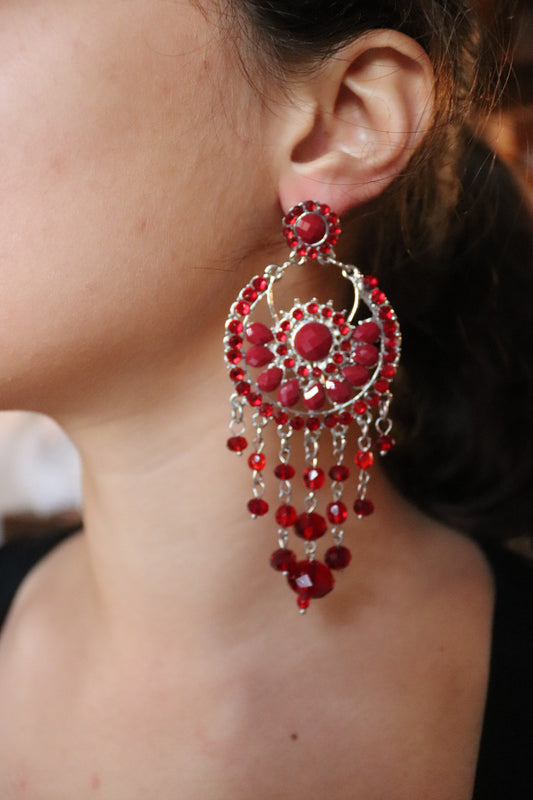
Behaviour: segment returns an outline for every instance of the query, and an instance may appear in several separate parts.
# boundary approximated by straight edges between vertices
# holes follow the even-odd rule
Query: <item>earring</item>
[[[392,397],[390,383],[399,365],[401,337],[396,315],[374,276],[364,275],[354,266],[337,261],[333,250],[341,230],[338,217],[328,206],[312,200],[293,207],[283,220],[283,233],[292,252],[283,265],[270,265],[244,287],[229,311],[224,341],[226,362],[232,383],[229,449],[242,457],[248,447],[243,410],[249,405],[254,435],[248,465],[252,472],[253,498],[246,504],[253,519],[266,515],[270,507],[264,497],[267,461],[264,451],[264,429],[275,426],[279,442],[279,459],[272,472],[279,482],[276,515],[278,546],[269,560],[274,569],[285,574],[290,587],[296,592],[298,607],[303,614],[313,599],[324,597],[335,585],[334,572],[350,565],[351,551],[345,546],[343,526],[349,513],[344,497],[350,469],[344,462],[350,428],[356,423],[358,436],[354,461],[357,473],[354,512],[361,520],[375,510],[367,492],[375,452],[383,455],[393,447],[389,409]],[[354,296],[351,312],[335,310],[331,301],[322,304],[316,297],[303,301],[295,299],[288,311],[275,309],[274,288],[288,270],[313,262],[339,271],[351,285]],[[305,493],[302,509],[291,503],[295,470],[291,463],[292,444],[300,431],[306,461],[302,477]],[[327,432],[331,436],[333,463],[327,472],[319,463],[320,440]],[[289,545],[291,531],[304,542],[304,558],[299,560]],[[329,523],[332,542],[321,561],[317,558],[318,541],[327,533]],[[329,476],[331,497],[325,508],[319,506],[319,496]],[[261,308],[268,309],[270,326],[258,319]]]

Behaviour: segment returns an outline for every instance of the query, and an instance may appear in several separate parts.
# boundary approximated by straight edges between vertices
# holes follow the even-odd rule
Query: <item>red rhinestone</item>
[[[314,383],[306,389],[303,395],[303,402],[307,409],[314,411],[319,410],[323,406],[326,399],[326,394],[323,386],[318,383]]]
[[[325,478],[323,470],[320,468],[311,467],[304,470],[303,477],[304,485],[313,491],[320,489],[324,486]]]
[[[277,478],[281,480],[290,480],[294,477],[295,471],[293,467],[289,464],[281,463],[275,468],[274,473]]]
[[[375,288],[378,286],[378,282],[377,278],[371,275],[368,275],[363,278],[363,282],[366,287],[369,288]]]
[[[351,346],[350,341],[346,340],[340,344],[340,347],[341,351],[346,352],[348,352],[351,348]]]
[[[265,366],[271,362],[275,357],[273,353],[266,347],[261,345],[252,345],[247,351],[245,355],[245,360],[248,365],[257,368]]]
[[[248,404],[252,407],[259,407],[262,403],[262,398],[261,394],[257,393],[249,393],[246,398]]]
[[[389,363],[394,363],[396,360],[397,354],[395,349],[391,348],[386,351],[383,357],[384,362]]]
[[[299,594],[299,599],[303,598],[304,600],[317,599],[326,595],[334,588],[335,582],[334,578],[329,568],[324,564],[316,560],[311,561],[307,560],[296,563],[291,570],[288,577],[289,584],[293,590]]]
[[[322,308],[321,312],[323,317],[325,318],[329,318],[331,317],[333,312],[332,311],[329,307],[326,306]]]
[[[258,345],[263,345],[267,344],[275,338],[270,328],[259,322],[254,322],[246,327],[245,334],[247,339],[251,344]]]
[[[248,315],[250,311],[250,304],[244,301],[239,301],[236,306],[236,308],[237,312],[243,316],[244,316]]]
[[[338,415],[335,413],[333,413],[328,415],[325,419],[325,423],[326,427],[331,428],[335,427],[338,423]]]
[[[357,516],[361,518],[371,515],[374,511],[374,504],[369,500],[360,498],[355,501],[354,506],[354,510]]]
[[[298,240],[296,239],[295,243],[296,247],[296,251],[298,255],[302,257],[306,255],[307,251],[307,247],[306,245],[302,245],[298,247]]]
[[[367,405],[364,401],[360,400],[359,400],[354,403],[353,409],[354,411],[357,415],[362,415],[366,413],[367,409]]]
[[[251,287],[246,287],[242,293],[243,299],[247,302],[252,303],[256,301],[258,296],[256,290]]]
[[[242,355],[239,349],[231,349],[227,351],[226,357],[228,361],[232,364],[239,364],[242,359]]]
[[[298,517],[296,509],[291,505],[281,505],[277,510],[275,516],[276,521],[278,525],[285,528],[294,525]]]
[[[295,362],[294,359],[290,358],[288,358],[284,361],[284,365],[287,369],[291,369],[295,366]]]
[[[247,505],[248,509],[253,516],[264,516],[268,511],[268,503],[261,498],[254,498],[249,501]]]
[[[284,356],[286,356],[288,352],[288,348],[286,344],[281,344],[277,347],[276,351],[279,355]]]
[[[238,335],[233,335],[229,338],[228,342],[228,346],[232,348],[237,348],[237,349],[241,348],[243,343],[243,339]]]
[[[294,416],[290,422],[290,424],[293,430],[302,430],[304,426],[305,423],[303,418],[299,416]]]
[[[318,312],[319,308],[317,304],[318,303],[312,302],[307,307],[307,311],[312,314],[316,314]]]
[[[232,369],[229,374],[231,379],[232,380],[236,382],[241,382],[244,377],[245,374],[242,368],[235,367],[237,368]]]
[[[284,220],[286,224],[291,225],[296,221],[300,214],[304,212],[304,207],[297,205],[290,209],[286,216],[285,216]]]
[[[334,546],[328,549],[325,554],[325,563],[330,569],[339,570],[345,569],[350,563],[352,558],[349,549],[341,545],[337,546]]]
[[[377,448],[381,454],[385,454],[391,450],[395,444],[395,441],[391,435],[383,434],[377,437],[375,443]]]
[[[369,378],[369,373],[366,367],[358,365],[345,367],[342,371],[342,373],[349,383],[357,387],[362,386],[368,382]]]
[[[300,394],[300,386],[297,379],[293,379],[281,385],[278,391],[278,402],[283,406],[290,407],[295,405],[298,401]]]
[[[395,336],[388,336],[385,340],[385,347],[388,349],[392,348],[397,346],[398,342],[398,338]]]
[[[344,357],[341,353],[337,352],[333,355],[332,359],[335,364],[340,364],[344,361]]]
[[[284,332],[279,332],[276,334],[276,338],[279,342],[283,343],[287,341],[287,334]]]
[[[328,221],[331,223],[337,223],[339,218],[338,217],[336,213],[332,212],[330,212],[328,216]]]
[[[333,317],[333,322],[337,325],[342,325],[345,321],[345,319],[343,315],[339,313],[335,313]]]
[[[347,509],[343,502],[339,501],[336,501],[329,504],[326,509],[326,514],[328,519],[332,524],[339,525],[345,522],[347,518]]]
[[[281,330],[285,332],[289,331],[291,327],[291,323],[287,320],[286,320],[282,322],[280,326]]]
[[[385,320],[391,320],[393,314],[392,310],[390,306],[384,306],[379,310],[379,315],[380,319]]]
[[[291,571],[295,566],[297,562],[296,556],[290,549],[281,548],[272,553],[270,560],[270,565],[277,571],[286,573]]]
[[[266,465],[266,456],[262,453],[254,453],[249,456],[248,460],[248,464],[251,469],[256,471],[260,471],[264,469]]]
[[[381,373],[382,377],[383,377],[387,379],[391,379],[394,377],[396,369],[392,366],[393,365],[387,364],[382,367]]]
[[[318,322],[310,322],[303,326],[297,333],[294,340],[294,346],[297,352],[305,359],[311,361],[317,361],[326,357],[330,350],[332,345],[332,335],[328,327]]]
[[[302,309],[301,309],[298,308],[293,311],[293,318],[297,320],[301,320],[302,319],[304,315]]]
[[[355,330],[352,337],[355,341],[372,344],[378,340],[380,336],[380,329],[376,322],[371,321],[367,321],[359,324]]]
[[[319,367],[315,367],[312,371],[312,375],[315,377],[319,377],[322,375],[322,371]]]
[[[331,210],[329,206],[325,204],[320,204],[319,209],[320,213],[326,216],[329,214]]]
[[[316,431],[320,428],[321,424],[320,419],[319,419],[315,417],[309,417],[306,425],[309,431]]]
[[[229,321],[228,328],[229,332],[233,334],[238,334],[242,333],[243,329],[243,323],[239,320],[235,320],[235,319],[230,322]]]
[[[310,512],[308,513],[304,513],[299,516],[294,524],[296,534],[302,538],[310,541],[320,538],[326,533],[327,527],[326,520],[320,515],[314,512]]]
[[[350,331],[351,330],[349,325],[344,324],[344,325],[339,326],[339,332],[342,334],[340,335],[346,336]]]
[[[230,451],[234,452],[239,453],[245,450],[248,445],[246,438],[239,436],[228,438],[227,445]]]
[[[389,387],[389,383],[386,379],[382,378],[377,381],[375,385],[375,389],[378,393],[382,394],[388,391]]]
[[[334,481],[338,482],[342,482],[346,481],[349,477],[350,473],[349,469],[345,465],[339,464],[333,466],[329,471],[329,477]]]
[[[316,208],[317,204],[313,201],[309,200],[311,201],[306,201],[304,204],[305,209],[309,211],[314,211]]]
[[[267,279],[263,276],[257,276],[252,282],[253,287],[255,288],[257,292],[261,293],[265,291],[268,287],[268,283]]]
[[[297,235],[302,241],[309,245],[318,244],[324,239],[327,233],[327,226],[325,221],[320,214],[312,213],[306,213],[299,218],[296,224],[295,229]]]
[[[366,344],[356,348],[354,355],[354,360],[360,365],[367,367],[375,366],[379,358],[379,351],[374,345]]]
[[[345,411],[338,415],[338,423],[344,426],[347,426],[351,424],[353,418],[351,413],[347,411]]]
[[[265,392],[271,392],[279,386],[283,376],[283,372],[280,368],[274,367],[272,368],[260,373],[257,378],[257,384],[260,389]]]
[[[240,383],[236,385],[236,389],[237,393],[241,396],[245,396],[249,394],[251,388],[249,383],[244,381],[241,381]]]
[[[375,304],[380,305],[385,302],[386,298],[385,294],[380,290],[378,288],[374,289],[371,295],[371,299]]]
[[[335,403],[344,403],[351,397],[352,389],[348,381],[344,381],[328,380],[326,384],[326,388],[330,398]]]
[[[267,403],[262,403],[259,408],[259,412],[263,417],[268,418],[272,417],[274,410],[273,406],[271,404]]]
[[[300,610],[300,614],[304,614],[309,607],[311,601],[309,597],[303,596],[299,594],[297,598],[297,604]]]
[[[304,366],[300,366],[298,369],[298,374],[303,377],[307,377],[307,376],[309,373],[309,368]]]
[[[373,464],[374,458],[372,452],[368,451],[358,450],[356,454],[354,459],[356,464],[360,469],[365,470],[369,469]]]
[[[279,411],[275,416],[274,414],[274,419],[277,425],[281,425],[281,426],[285,425],[288,421],[288,416],[285,412],[281,411]]]
[[[395,333],[397,330],[397,324],[393,321],[387,320],[383,322],[383,329],[386,335],[390,335]]]
[[[319,249],[321,253],[327,254],[331,252],[331,247],[329,244],[325,243],[325,244],[320,245]]]
[[[372,393],[366,396],[366,401],[369,407],[375,407],[379,405],[380,401],[380,397],[376,393]]]
[[[335,364],[331,363],[326,366],[325,370],[326,374],[331,375],[337,372],[337,367]]]

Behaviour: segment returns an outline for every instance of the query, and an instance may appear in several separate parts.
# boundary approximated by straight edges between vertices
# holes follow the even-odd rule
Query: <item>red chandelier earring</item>
[[[327,595],[335,586],[334,572],[348,566],[352,556],[345,544],[343,527],[349,513],[344,496],[351,469],[344,462],[350,427],[357,425],[358,438],[354,461],[356,470],[354,512],[361,520],[375,510],[367,492],[375,452],[384,455],[394,445],[389,409],[392,397],[390,383],[399,365],[401,337],[396,315],[374,276],[362,274],[355,266],[336,261],[334,250],[341,230],[338,217],[326,205],[309,200],[292,208],[283,220],[283,232],[291,252],[285,264],[270,265],[241,291],[228,316],[224,341],[226,361],[232,385],[229,449],[241,456],[248,450],[244,409],[250,407],[254,436],[248,461],[252,474],[253,496],[246,505],[253,518],[264,516],[270,510],[265,495],[266,460],[263,433],[268,425],[275,427],[279,441],[279,458],[272,471],[279,483],[276,515],[278,546],[270,558],[272,568],[286,575],[289,586],[296,592],[299,609],[304,613],[312,600]],[[287,271],[312,261],[339,271],[353,288],[354,302],[350,312],[335,310],[331,302],[321,303],[314,297],[303,302],[296,298],[288,311],[275,309],[273,289]],[[291,499],[295,469],[290,462],[295,437],[302,436],[305,464],[302,477],[305,493],[303,508],[296,508]],[[318,463],[322,435],[331,435],[334,462],[327,471]],[[300,560],[290,547],[291,532],[304,542],[304,557]],[[318,542],[329,530],[333,541],[320,560],[317,555]],[[255,318],[263,305],[268,309],[272,321],[270,327]],[[331,495],[323,508],[318,501],[328,477]]]

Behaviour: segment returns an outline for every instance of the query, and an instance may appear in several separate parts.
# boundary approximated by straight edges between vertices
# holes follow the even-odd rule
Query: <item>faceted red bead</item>
[[[297,320],[301,320],[302,319],[304,315],[302,309],[301,309],[298,308],[293,311],[293,318]]]
[[[340,347],[341,351],[346,352],[350,351],[351,348],[351,344],[349,340],[343,340],[345,341],[341,342]]]
[[[236,436],[228,439],[227,444],[227,448],[233,452],[239,453],[245,450],[248,445],[247,439],[241,436]]]
[[[326,427],[331,428],[335,427],[338,423],[338,416],[336,413],[332,413],[327,416],[324,421]]]
[[[319,308],[317,304],[318,303],[312,302],[307,307],[307,311],[312,314],[316,314],[318,312]]]
[[[395,349],[394,348],[391,348],[387,349],[383,357],[384,361],[388,363],[394,363],[396,360],[397,354]]]
[[[372,292],[371,296],[372,300],[375,304],[380,305],[385,302],[386,298],[385,294],[380,290],[377,288]]]
[[[349,478],[350,472],[348,468],[344,465],[338,464],[340,465],[334,465],[329,471],[329,477],[334,481],[339,482],[343,482]]]
[[[297,562],[296,555],[289,549],[281,548],[272,553],[270,559],[270,563],[273,569],[280,572],[290,572],[295,566]]]
[[[257,384],[260,389],[265,392],[270,392],[277,388],[282,380],[283,374],[282,369],[275,367],[272,368],[260,373],[257,378]]]
[[[306,599],[317,599],[326,595],[334,588],[335,582],[334,578],[329,568],[324,564],[316,560],[311,561],[307,560],[296,563],[292,568],[289,574],[288,579],[289,584],[294,591],[298,593],[301,598]]]
[[[338,415],[338,423],[344,426],[349,426],[353,419],[351,412],[345,411]]]
[[[325,554],[325,563],[330,569],[339,570],[345,569],[351,563],[351,553],[348,548],[341,545],[337,546],[334,546],[328,549]]]
[[[268,288],[268,283],[267,279],[263,276],[258,276],[251,282],[256,291],[260,293],[264,292]]]
[[[323,386],[318,383],[314,383],[306,389],[303,395],[303,402],[306,407],[312,411],[319,410],[323,406],[326,399],[326,394]]]
[[[387,320],[383,322],[383,329],[385,333],[385,334],[390,335],[396,332],[397,330],[397,325],[394,321],[388,320]]]
[[[249,383],[245,381],[242,381],[236,385],[236,389],[237,393],[241,396],[245,396],[249,394],[251,388]]]
[[[276,338],[279,342],[283,343],[287,341],[287,335],[285,332],[281,331],[276,334]]]
[[[233,320],[229,322],[228,327],[229,332],[233,334],[238,334],[242,333],[243,329],[243,323],[239,320]]]
[[[245,360],[248,365],[257,368],[265,366],[271,362],[275,357],[273,353],[266,347],[261,345],[252,345],[247,351],[245,355]]]
[[[326,366],[325,370],[326,374],[330,375],[336,372],[337,372],[337,367],[334,363],[330,363]]]
[[[317,205],[315,201],[309,200],[311,201],[306,201],[304,204],[305,208],[309,211],[313,211],[315,210]]]
[[[309,607],[311,601],[309,597],[305,596],[299,594],[297,598],[297,604],[300,610],[300,614],[304,614]]]
[[[305,423],[303,418],[299,416],[296,416],[291,419],[290,424],[293,430],[302,430],[303,428]]]
[[[288,351],[288,347],[284,344],[280,344],[277,348],[276,351],[279,355],[283,356],[287,355]]]
[[[311,245],[320,243],[325,237],[327,233],[327,226],[325,221],[321,215],[316,213],[308,213],[301,216],[296,223],[295,230],[300,239],[307,244]]]
[[[389,387],[389,383],[386,379],[382,378],[377,381],[375,385],[375,389],[378,393],[382,394],[388,391]]]
[[[237,368],[232,369],[229,374],[231,379],[232,380],[236,382],[241,382],[244,377],[245,374],[242,368],[235,367]]]
[[[277,478],[281,480],[290,480],[294,477],[295,473],[294,468],[289,464],[281,463],[275,467],[274,473]]]
[[[384,306],[379,310],[379,315],[380,319],[384,320],[388,320],[392,319],[393,312],[390,306]]]
[[[275,517],[277,524],[285,528],[294,525],[297,519],[298,515],[296,509],[291,505],[286,504],[282,505],[277,509]]]
[[[298,379],[293,379],[283,384],[282,384],[278,391],[278,400],[281,405],[287,407],[293,406],[298,402],[300,395],[300,387]]]
[[[351,330],[349,325],[345,324],[339,326],[339,331],[341,335],[346,336],[350,331]]]
[[[325,478],[323,470],[320,468],[311,467],[304,470],[303,477],[304,485],[313,491],[320,489],[324,486]]]
[[[268,418],[272,417],[274,410],[273,406],[270,404],[265,402],[260,405],[259,410],[260,413],[263,417]]]
[[[382,377],[383,377],[387,379],[391,379],[394,377],[396,369],[392,366],[393,365],[387,364],[382,367],[381,373]]]
[[[270,328],[259,322],[254,322],[246,327],[245,334],[246,338],[251,344],[258,345],[263,345],[268,343],[273,340],[274,336]]]
[[[358,450],[355,456],[355,462],[357,466],[361,469],[365,470],[370,468],[373,464],[374,459],[373,454],[371,451]]]
[[[358,387],[363,385],[369,381],[369,373],[366,367],[359,365],[345,367],[341,372],[351,385]]]
[[[286,320],[282,322],[280,326],[281,330],[285,332],[289,331],[291,327],[291,323],[287,320]]]
[[[335,501],[327,505],[326,511],[326,515],[328,519],[332,524],[339,525],[345,522],[347,518],[347,509],[344,503],[340,501]]]
[[[256,516],[264,516],[268,511],[268,503],[261,498],[252,498],[247,505],[248,509],[252,515]]]
[[[369,407],[375,407],[379,405],[380,400],[379,396],[375,393],[372,393],[366,396],[366,401]]]
[[[325,318],[329,318],[331,317],[333,312],[332,311],[329,307],[326,306],[322,308],[321,312],[323,317]]]
[[[294,523],[295,531],[298,536],[309,541],[318,539],[326,533],[327,525],[326,520],[320,515],[315,512],[307,512],[300,515]]]
[[[362,499],[360,498],[355,501],[354,506],[354,510],[357,516],[361,518],[371,515],[374,511],[374,506],[372,502],[367,499]]]
[[[332,343],[332,334],[327,326],[318,322],[311,322],[304,325],[297,333],[294,339],[294,346],[297,352],[305,359],[311,361],[317,361],[326,357],[331,349]]]
[[[250,311],[250,304],[244,301],[239,301],[236,306],[236,308],[237,312],[243,316],[244,316],[248,315]]]
[[[376,322],[371,321],[367,321],[359,324],[355,330],[352,337],[355,341],[364,343],[373,344],[380,338],[380,329]]]
[[[343,362],[345,357],[341,354],[343,353],[336,352],[335,354],[334,352],[332,359],[335,364],[339,364]]]
[[[251,303],[256,301],[258,296],[255,289],[251,287],[246,287],[242,293],[243,299],[247,302]]]
[[[366,413],[367,409],[367,405],[363,400],[359,400],[354,403],[353,409],[354,411],[357,415],[362,415]]]
[[[262,453],[252,453],[248,459],[248,464],[251,469],[256,471],[260,471],[264,469],[266,465],[266,456]]]
[[[274,415],[274,420],[276,424],[281,426],[285,425],[288,421],[288,416],[285,411],[280,411]]]
[[[340,313],[335,313],[333,317],[333,322],[337,325],[342,325],[345,321],[345,320],[344,316]]]
[[[226,357],[228,361],[232,364],[239,364],[242,359],[242,352],[238,349],[231,349],[227,351]]]
[[[379,357],[379,351],[374,345],[366,344],[356,348],[354,355],[354,360],[359,364],[367,367],[371,367],[377,364]]]
[[[298,369],[298,374],[303,377],[307,377],[307,376],[309,373],[309,368],[304,366],[300,366]]]
[[[316,431],[320,428],[321,424],[321,420],[315,417],[309,417],[307,421],[306,426],[310,431]]]
[[[238,335],[233,335],[229,338],[228,342],[228,346],[232,348],[237,348],[237,349],[241,348],[243,343],[243,339]]]
[[[344,403],[351,397],[352,391],[352,387],[348,381],[338,381],[329,379],[326,384],[327,391],[330,398],[334,403]]]
[[[259,407],[262,402],[262,398],[261,394],[255,393],[250,392],[246,397],[248,404],[252,407]]]
[[[329,206],[325,204],[321,204],[319,207],[319,210],[321,214],[326,215],[330,214],[331,209],[330,208]]]
[[[378,286],[378,282],[377,278],[371,275],[366,275],[363,279],[363,281],[364,285],[368,288],[375,288]]]
[[[377,437],[375,442],[376,446],[380,453],[384,454],[388,452],[392,449],[395,444],[394,438],[390,435],[382,434]]]

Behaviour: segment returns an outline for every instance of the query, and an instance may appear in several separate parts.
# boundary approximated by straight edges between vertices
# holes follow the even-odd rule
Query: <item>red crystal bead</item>
[[[248,459],[248,464],[251,469],[256,471],[260,471],[264,469],[266,465],[266,456],[262,453],[252,453]]]
[[[339,364],[343,362],[345,357],[341,354],[343,353],[336,352],[335,354],[334,352],[332,359],[335,364]]]
[[[268,511],[268,505],[266,501],[261,498],[252,498],[247,505],[248,509],[253,516],[264,516]]]
[[[326,394],[322,385],[318,383],[314,383],[306,389],[303,395],[303,403],[308,409],[313,411],[318,410],[323,406],[326,399]]]
[[[291,505],[286,504],[282,505],[277,509],[275,517],[277,524],[285,528],[294,525],[298,517],[296,509]]]
[[[394,367],[390,364],[385,364],[382,369],[381,372],[382,377],[388,379],[392,379],[394,376],[396,371]]]
[[[231,379],[235,382],[239,382],[243,380],[245,374],[242,368],[236,368],[232,369],[229,374]]]
[[[344,523],[347,518],[347,509],[344,503],[340,501],[335,501],[327,505],[326,511],[326,515],[329,521],[333,524],[338,525]]]
[[[378,450],[382,454],[389,452],[394,446],[395,442],[392,436],[385,434],[380,434],[376,439],[375,443]]]
[[[379,396],[375,393],[372,393],[366,396],[366,401],[369,407],[375,407],[379,405],[380,400]]]
[[[330,399],[335,403],[344,403],[351,397],[352,391],[352,387],[348,381],[338,381],[329,379],[325,385]]]
[[[312,431],[316,431],[320,428],[321,424],[320,419],[319,419],[315,417],[309,417],[306,424],[308,430]]]
[[[245,381],[242,381],[236,385],[236,392],[241,396],[245,396],[249,394],[251,388],[249,383]]]
[[[315,377],[320,377],[322,374],[322,370],[318,367],[316,367],[312,369],[312,375]]]
[[[275,367],[260,373],[257,378],[257,384],[260,389],[265,392],[270,392],[277,388],[282,380],[283,374],[282,369]]]
[[[334,546],[328,549],[325,554],[325,563],[330,569],[339,570],[345,569],[351,563],[351,553],[348,548],[341,545],[337,546]]]
[[[318,312],[319,308],[317,303],[313,302],[307,305],[307,311],[312,314],[316,314]]]
[[[366,344],[356,348],[354,355],[354,360],[360,365],[367,367],[375,366],[379,358],[379,351],[374,345]]]
[[[311,322],[304,325],[297,333],[294,339],[294,346],[297,352],[305,359],[311,361],[317,361],[326,357],[331,349],[332,341],[332,334],[327,326],[318,322]]]
[[[382,394],[388,391],[389,387],[389,382],[384,378],[382,378],[377,381],[375,385],[375,389],[378,393]]]
[[[342,371],[342,373],[349,383],[357,387],[362,386],[368,382],[369,378],[369,373],[366,367],[359,365],[345,367]]]
[[[278,391],[278,401],[282,406],[289,407],[293,406],[298,402],[300,394],[300,387],[298,379],[293,379],[283,384],[282,384]]]
[[[340,325],[344,324],[345,320],[344,316],[340,313],[335,313],[333,317],[333,322],[338,325]]]
[[[325,370],[326,374],[330,375],[336,372],[337,372],[337,367],[334,363],[330,363],[326,366]]]
[[[288,573],[294,568],[297,562],[296,555],[289,549],[281,548],[272,553],[270,559],[270,563],[273,569],[280,572]]]
[[[274,473],[277,478],[281,480],[290,480],[294,477],[295,473],[294,468],[289,464],[281,463],[275,467]]]
[[[232,348],[236,348],[238,349],[242,347],[243,341],[240,335],[233,335],[229,338],[228,342],[228,346]]]
[[[376,277],[371,275],[367,275],[363,278],[363,281],[364,285],[368,288],[376,288],[378,285],[378,281]]]
[[[362,499],[360,498],[355,501],[354,506],[354,510],[357,516],[360,518],[366,517],[370,515],[374,512],[374,506],[372,502],[367,499]]]
[[[332,311],[329,307],[326,306],[322,308],[321,312],[323,317],[325,318],[329,318],[331,317],[333,312]]]
[[[262,398],[261,394],[255,393],[250,392],[246,397],[248,404],[252,407],[259,407],[262,403]]]
[[[226,357],[228,361],[232,364],[237,364],[241,362],[242,358],[242,352],[238,349],[231,349],[227,351]]]
[[[301,320],[303,318],[304,314],[302,310],[298,308],[293,311],[293,318],[297,320]]]
[[[372,300],[375,304],[380,305],[385,302],[386,298],[385,294],[380,290],[377,288],[372,292],[371,297]]]
[[[324,486],[325,478],[323,470],[321,468],[309,467],[304,470],[303,477],[304,485],[312,491],[318,490]]]
[[[280,326],[281,330],[285,332],[289,331],[291,327],[291,325],[290,321],[286,320],[282,322]]]
[[[315,213],[306,213],[299,218],[296,224],[295,229],[296,233],[300,240],[310,245],[318,244],[326,237],[327,231],[327,225],[322,215]]]
[[[247,439],[241,436],[236,436],[228,439],[227,444],[228,449],[233,452],[240,453],[245,450],[248,445]]]
[[[243,329],[243,325],[241,321],[239,320],[231,320],[228,324],[228,329],[230,333],[234,334],[238,334],[242,333]]]
[[[260,405],[259,410],[260,413],[263,417],[268,418],[272,417],[274,410],[273,406],[269,403],[264,402]]]
[[[238,313],[243,316],[244,316],[248,315],[250,311],[250,304],[244,301],[239,301],[236,306],[237,313]]]
[[[397,325],[394,321],[388,320],[387,320],[383,322],[383,329],[386,335],[390,335],[395,333],[397,330]]]
[[[341,335],[346,336],[350,331],[351,330],[349,325],[345,324],[339,326],[339,331]]]
[[[263,276],[258,276],[251,282],[256,291],[260,293],[264,292],[268,288],[268,283],[267,279]]]
[[[263,345],[268,343],[273,340],[274,336],[270,328],[259,322],[254,322],[246,327],[245,334],[246,338],[251,344],[258,345]]]
[[[326,533],[327,527],[326,520],[320,515],[315,512],[307,512],[300,515],[297,519],[294,524],[295,531],[298,536],[309,541],[318,539]]]
[[[287,341],[287,335],[285,332],[281,331],[276,334],[276,338],[279,342],[283,343]]]
[[[252,345],[247,351],[245,355],[245,360],[248,365],[257,368],[265,366],[271,362],[275,357],[273,353],[266,347],[261,345]]]
[[[288,347],[284,344],[280,344],[277,348],[276,351],[279,355],[283,356],[287,355],[288,351]]]
[[[351,413],[347,411],[345,411],[338,415],[338,423],[344,426],[347,426],[351,424],[353,418]]]
[[[309,607],[311,601],[309,597],[305,597],[301,595],[298,595],[297,600],[297,604],[300,610],[300,614],[304,614]]]
[[[274,420],[276,424],[281,426],[285,425],[288,421],[288,417],[287,413],[283,411],[279,411],[278,413],[274,415]]]
[[[370,344],[376,343],[380,336],[380,330],[378,324],[372,321],[367,321],[359,324],[355,330],[352,337],[355,341]]]
[[[306,201],[304,204],[305,209],[309,211],[313,211],[315,210],[317,205],[316,202],[309,200],[311,201]]]
[[[247,302],[251,303],[256,301],[258,296],[254,288],[250,287],[246,287],[242,293],[243,299]]]
[[[335,582],[334,578],[329,568],[324,564],[316,560],[311,561],[307,560],[295,563],[289,574],[288,579],[289,584],[294,591],[298,593],[301,598],[306,599],[317,599],[326,595],[334,588]]]
[[[349,477],[350,473],[349,469],[344,465],[334,465],[329,471],[329,477],[334,481],[338,482],[342,482],[346,481]]]
[[[367,405],[363,400],[359,400],[354,403],[353,409],[354,411],[357,415],[362,415],[366,413],[367,409]]]
[[[296,416],[291,419],[290,424],[291,428],[294,430],[302,430],[304,426],[304,420],[301,416]]]
[[[355,456],[355,463],[360,469],[365,470],[369,469],[373,464],[374,459],[373,454],[371,451],[358,450]]]
[[[335,427],[338,423],[338,416],[336,413],[332,413],[327,416],[324,421],[326,426],[326,427],[331,428]]]
[[[298,369],[298,374],[303,377],[307,377],[307,376],[309,373],[309,368],[304,366],[300,366]]]
[[[350,341],[348,340],[343,340],[345,341],[341,342],[340,347],[341,351],[346,352],[350,351],[351,347]]]
[[[388,320],[392,319],[393,312],[390,306],[382,306],[379,312],[379,315],[380,319],[384,320]]]

